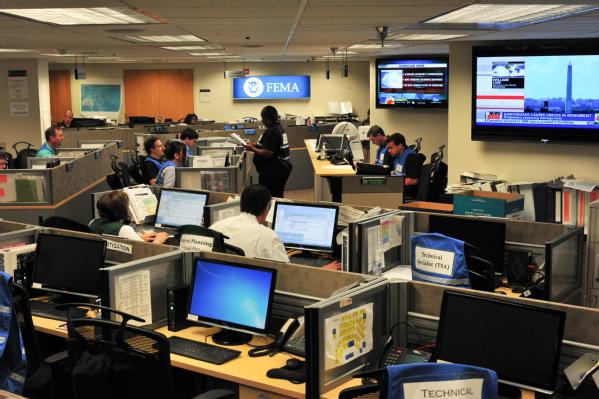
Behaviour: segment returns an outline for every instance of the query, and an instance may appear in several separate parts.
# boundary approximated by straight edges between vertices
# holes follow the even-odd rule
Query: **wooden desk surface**
[[[305,140],[306,147],[313,167],[316,175],[321,176],[353,176],[356,174],[350,165],[333,165],[330,161],[326,160],[318,160],[317,158],[319,154],[317,153],[309,140]]]

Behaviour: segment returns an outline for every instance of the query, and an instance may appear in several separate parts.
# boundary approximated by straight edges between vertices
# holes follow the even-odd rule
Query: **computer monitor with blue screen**
[[[332,252],[335,238],[335,232],[338,216],[338,207],[333,205],[289,203],[276,202],[273,220],[273,229],[281,239],[286,248],[302,249],[325,252]]]
[[[201,226],[203,222],[204,208],[208,201],[209,192],[199,191],[172,189],[162,189],[156,213],[155,227],[170,227],[174,228],[188,224]]]
[[[237,345],[249,342],[252,334],[259,335],[266,335],[268,330],[276,279],[276,270],[224,261],[206,259],[199,257],[194,259],[194,267],[192,277],[187,320],[194,322],[199,322],[217,326],[222,328],[221,332],[213,335],[213,341],[223,345]]]

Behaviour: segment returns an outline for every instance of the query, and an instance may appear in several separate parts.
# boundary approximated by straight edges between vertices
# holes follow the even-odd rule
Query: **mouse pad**
[[[271,369],[266,373],[267,377],[275,379],[283,379],[291,382],[296,384],[300,384],[306,382],[306,369],[305,362],[301,362],[300,367],[291,369],[286,366],[279,368]]]

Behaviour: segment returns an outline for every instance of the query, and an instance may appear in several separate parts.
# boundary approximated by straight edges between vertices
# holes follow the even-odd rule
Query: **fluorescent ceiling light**
[[[471,24],[494,23],[527,23],[545,20],[560,18],[580,13],[599,9],[598,5],[582,4],[576,4],[572,5],[564,4],[472,4],[443,15],[438,16],[423,22],[428,23],[444,23],[449,24],[454,23]]]
[[[159,42],[163,43],[174,42],[203,42],[205,40],[193,35],[155,35],[147,36],[143,36],[126,36],[125,39],[138,42]]]
[[[4,13],[41,22],[62,25],[91,25],[100,24],[104,25],[115,24],[134,24],[159,23],[159,21],[131,9],[124,7],[116,7],[112,8],[104,7],[96,8],[41,8],[19,9],[0,9],[0,13]]]
[[[36,52],[36,50],[26,49],[22,49],[4,48],[0,48],[0,53],[17,53],[32,52]]]
[[[83,55],[79,54],[56,54],[44,53],[46,54],[41,54],[45,56],[58,57],[80,57]]]
[[[236,58],[234,59],[241,58],[241,56],[236,56],[224,55],[221,55],[217,56],[209,56],[206,58],[213,59],[231,59]]]
[[[186,53],[193,56],[221,56],[232,57],[225,54],[221,53],[216,53],[212,52],[214,53]]]
[[[161,48],[169,50],[182,51],[205,50],[216,50],[223,49],[223,47],[219,45],[215,44],[207,44],[205,45],[183,46],[171,46],[161,47]]]
[[[397,48],[405,46],[402,44],[389,43],[385,43],[384,48],[383,46],[382,48],[380,44],[358,44],[348,47],[348,49],[353,50],[365,50],[378,49],[393,48]]]
[[[398,35],[391,38],[394,40],[416,40],[414,41],[420,40],[427,41],[442,40],[446,40],[454,38],[467,36],[462,34],[407,34],[409,35],[402,36]]]

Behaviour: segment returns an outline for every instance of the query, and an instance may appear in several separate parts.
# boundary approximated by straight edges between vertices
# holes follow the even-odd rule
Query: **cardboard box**
[[[453,200],[454,204],[454,214],[458,215],[477,216],[506,217],[512,217],[520,215],[524,207],[524,195],[495,192],[473,191],[472,190],[461,193],[456,193]]]
[[[400,205],[399,209],[411,211],[428,212],[438,213],[451,214],[453,211],[454,206],[451,204],[430,202],[420,201],[413,201],[415,202],[405,203]]]

